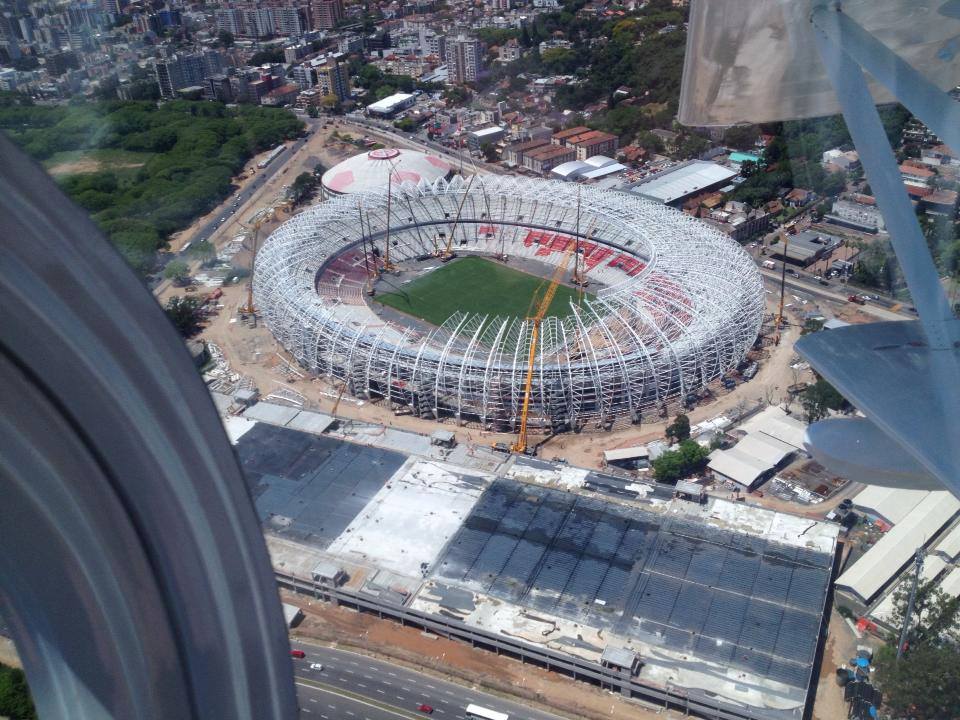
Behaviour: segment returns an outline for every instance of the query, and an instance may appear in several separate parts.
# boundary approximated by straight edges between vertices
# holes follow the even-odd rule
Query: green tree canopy
[[[169,299],[164,308],[165,313],[179,333],[186,338],[193,336],[199,331],[202,318],[202,305],[199,298],[174,296]]]
[[[186,262],[179,260],[171,260],[165,267],[163,273],[164,278],[181,282],[189,279],[189,267]]]
[[[827,417],[830,411],[848,412],[851,408],[849,403],[832,385],[822,378],[818,377],[817,381],[803,390],[802,404],[807,422],[811,423]]]
[[[701,446],[693,440],[683,440],[676,450],[666,451],[653,461],[652,465],[656,479],[662,482],[674,483],[678,480],[687,477],[705,467],[710,450]]]
[[[665,433],[667,438],[680,442],[689,439],[690,435],[690,424],[688,416],[684,414],[678,414],[673,422],[666,427]]]
[[[36,720],[37,716],[24,673],[21,669],[0,664],[0,716],[9,717],[15,720]]]

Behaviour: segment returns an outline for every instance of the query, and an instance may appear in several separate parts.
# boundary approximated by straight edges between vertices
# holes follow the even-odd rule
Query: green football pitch
[[[549,281],[508,267],[498,262],[475,256],[468,256],[451,262],[401,287],[399,291],[376,295],[376,301],[436,325],[440,325],[457,311],[480,314],[523,317],[527,315],[532,298],[542,284],[545,291]],[[565,316],[570,314],[570,300],[576,302],[577,294],[574,289],[560,285],[548,311],[548,315]]]

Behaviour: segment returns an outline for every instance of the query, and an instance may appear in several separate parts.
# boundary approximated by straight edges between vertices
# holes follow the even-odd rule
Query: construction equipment
[[[452,246],[456,229],[460,219],[461,213],[473,182],[477,175],[472,175],[470,178],[461,198],[457,213],[452,224],[450,233],[445,247],[441,254],[438,256],[441,261],[445,262],[453,258],[454,254]]]
[[[517,440],[511,447],[512,452],[527,453],[527,436],[529,413],[535,362],[541,323],[547,312],[556,294],[563,276],[569,264],[570,259],[577,249],[577,242],[568,244],[563,257],[557,266],[542,296],[537,304],[535,313],[529,319],[532,325],[522,406],[520,428]]]
[[[348,384],[345,379],[342,383],[337,396],[331,410],[331,415],[335,415],[338,409],[343,396]]]
[[[252,226],[252,252],[250,277],[247,286],[247,297],[246,304],[239,309],[242,316],[256,316],[256,310],[253,300],[253,280],[256,258],[258,250],[257,246],[260,228],[266,222],[273,216],[273,207],[272,209],[259,211]]]
[[[783,317],[785,297],[785,285],[786,269],[788,254],[787,255],[788,245],[788,235],[785,233],[781,233],[781,239],[784,245],[783,250],[783,259],[781,272],[780,293],[778,313],[776,317],[775,328],[774,344],[778,346],[781,338],[781,327],[783,323]]]
[[[898,641],[896,660],[900,660],[907,646],[917,592],[924,563],[925,550],[923,546],[917,549],[914,559],[915,565],[914,570],[915,570],[911,589],[900,635]]]
[[[392,179],[395,172],[391,172],[388,176],[387,209],[386,221],[385,246],[385,250],[382,269],[382,272],[393,272],[397,267],[391,263],[390,256],[390,230],[392,202]]]

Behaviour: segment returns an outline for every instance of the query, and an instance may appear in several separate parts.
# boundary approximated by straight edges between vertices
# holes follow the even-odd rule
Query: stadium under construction
[[[500,431],[515,431],[522,415],[534,427],[579,429],[589,423],[605,426],[663,413],[669,400],[693,395],[740,363],[758,336],[765,298],[756,265],[740,247],[703,223],[681,213],[628,194],[562,183],[513,177],[480,176],[415,184],[402,182],[380,190],[336,197],[311,207],[287,221],[267,239],[255,262],[254,285],[256,308],[279,342],[308,370],[334,380],[354,396],[386,400],[396,409],[438,419],[450,417]],[[566,312],[534,318],[532,311],[507,316],[455,310],[438,325],[395,312],[385,313],[371,296],[379,292],[403,292],[407,282],[436,271],[456,256],[481,256],[569,284]],[[454,284],[448,291],[455,297],[462,290]]]

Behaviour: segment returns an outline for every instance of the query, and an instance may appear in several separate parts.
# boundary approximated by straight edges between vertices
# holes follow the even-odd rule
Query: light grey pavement
[[[472,703],[509,715],[510,720],[560,720],[560,717],[450,682],[441,680],[364,655],[307,643],[291,638],[291,648],[305,651],[306,658],[293,660],[302,718],[320,717],[324,720],[395,720],[399,718],[427,718],[427,714],[417,710],[421,703],[435,708],[431,717],[446,720],[463,719],[466,706]],[[321,663],[324,670],[310,670],[310,663]]]

